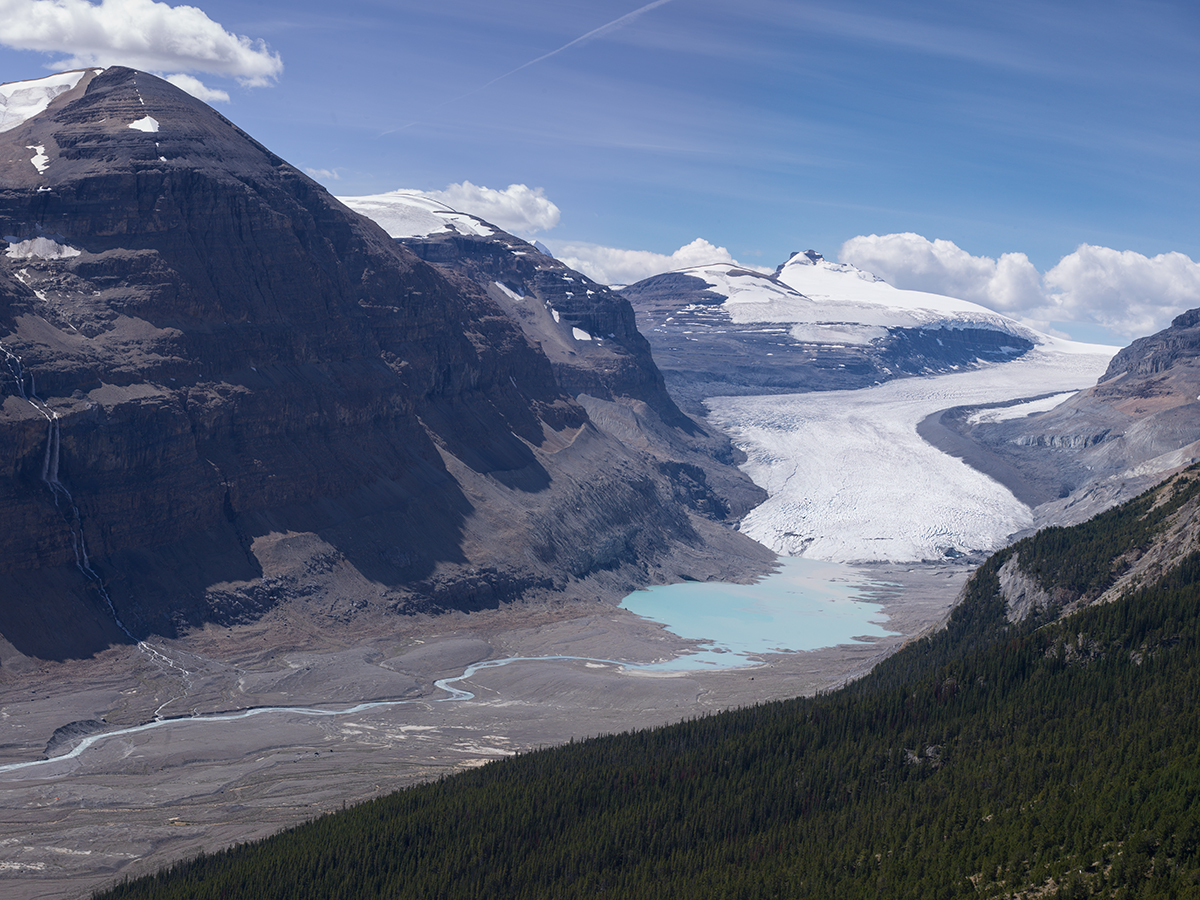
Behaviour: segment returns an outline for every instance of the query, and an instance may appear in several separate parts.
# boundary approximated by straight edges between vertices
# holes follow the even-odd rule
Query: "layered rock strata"
[[[240,621],[292,600],[327,606],[334,620],[359,610],[466,609],[560,590],[577,581],[599,596],[648,582],[716,574],[709,547],[739,539],[689,499],[694,484],[597,425],[564,385],[563,371],[477,282],[425,263],[198,100],[145,73],[115,68],[90,72],[40,114],[0,136],[0,378],[0,457],[7,465],[0,482],[0,633],[17,653],[43,657],[78,655],[150,632],[170,634],[205,621]],[[594,393],[651,388],[644,402],[671,416],[649,357],[630,368],[579,376]],[[737,546],[755,563],[765,556],[747,541]],[[596,330],[617,326],[596,313]]]

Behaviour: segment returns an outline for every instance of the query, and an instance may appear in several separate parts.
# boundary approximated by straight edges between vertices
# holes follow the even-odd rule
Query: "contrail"
[[[436,110],[471,96],[518,72],[563,52],[572,47],[621,27],[654,8],[667,4],[673,0],[652,0],[654,1],[623,15],[576,38],[554,50],[540,56],[494,78],[488,82],[463,94],[438,104]],[[380,137],[419,124],[411,121],[409,124],[383,132]]]
[[[493,79],[475,90],[481,90],[528,67],[554,56],[578,44],[611,31],[636,18],[646,12],[667,3],[672,0],[656,0],[636,10],[630,12],[575,39],[560,47],[522,65]]]

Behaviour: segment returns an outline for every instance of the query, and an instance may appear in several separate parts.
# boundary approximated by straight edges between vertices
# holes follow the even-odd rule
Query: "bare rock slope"
[[[676,468],[699,453],[726,484],[753,493],[671,405],[648,355],[569,376],[475,280],[426,263],[199,101],[145,73],[116,68],[90,73],[38,115],[0,135],[0,447],[0,519],[0,656],[73,657],[153,632],[169,635],[199,623],[245,621],[283,603],[303,603],[333,624],[369,613],[485,606],[568,588],[589,596],[610,596],[640,584],[761,569],[769,555],[722,524],[728,514],[699,469]],[[575,395],[652,410],[659,437],[639,431],[640,447],[599,426]]]

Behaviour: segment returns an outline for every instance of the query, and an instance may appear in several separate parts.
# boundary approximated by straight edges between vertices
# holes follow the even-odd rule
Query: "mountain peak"
[[[284,162],[200,100],[161,78],[123,66],[64,74],[76,79],[74,86],[55,94],[41,109],[0,134],[0,161],[0,180],[10,187],[53,190],[78,178],[121,171],[141,173],[168,168],[186,168],[224,176],[243,177],[251,173],[266,175]],[[43,86],[42,95],[62,87],[68,82]],[[13,97],[25,96],[29,90],[13,91]],[[58,75],[43,81],[54,82]]]
[[[786,266],[794,264],[797,265],[813,265],[825,261],[823,255],[814,250],[810,249],[802,252],[798,251],[793,251],[785,262],[776,267],[774,275],[779,276]]]

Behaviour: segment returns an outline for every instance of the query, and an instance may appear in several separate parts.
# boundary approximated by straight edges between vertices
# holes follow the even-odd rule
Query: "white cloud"
[[[945,294],[979,303],[1002,312],[1015,313],[1042,305],[1044,299],[1037,270],[1023,253],[1006,253],[998,260],[970,255],[952,242],[940,239],[932,241],[913,233],[860,236],[851,239],[844,244],[839,255],[840,260],[876,274],[897,288]]]
[[[123,65],[154,72],[202,72],[234,78],[249,87],[268,85],[279,77],[284,66],[278,54],[271,52],[263,41],[230,33],[195,6],[171,6],[154,0],[102,0],[98,5],[82,0],[0,0],[0,44],[16,49],[67,55],[53,63],[58,68]],[[192,86],[214,94],[200,83],[194,79]]]
[[[310,177],[322,182],[330,180],[336,181],[340,180],[340,175],[336,169],[313,168],[306,168],[305,171]]]
[[[502,191],[465,181],[459,184],[452,184],[442,191],[420,192],[425,196],[439,201],[458,211],[479,217],[507,231],[523,235],[530,235],[553,228],[560,220],[560,209],[545,196],[542,188],[530,188],[523,184],[512,184]]]
[[[178,73],[165,76],[167,81],[206,103],[223,102],[230,102],[230,95],[222,90],[209,88],[198,79],[188,74]]]
[[[739,264],[725,247],[715,246],[703,238],[697,238],[669,255],[640,250],[630,250],[583,243],[553,243],[556,258],[602,284],[631,284],[651,276],[687,267],[717,263]],[[773,270],[747,266],[758,271],[768,272]]]
[[[1173,252],[1150,257],[1131,251],[1121,251],[1084,244],[1063,259],[1045,274],[1044,281],[1048,295],[1048,307],[1059,321],[1088,318],[1130,337],[1145,335],[1164,328],[1174,316],[1186,309],[1200,306],[1200,265],[1181,253]]]
[[[1150,258],[1132,251],[1121,251],[1084,244],[1042,275],[1022,252],[1003,254],[999,260],[969,254],[948,240],[930,240],[912,233],[859,236],[844,243],[839,259],[878,275],[898,288],[929,291],[971,300],[1043,329],[1052,329],[1051,323],[1097,325],[1130,339],[1165,328],[1175,315],[1187,308],[1200,306],[1200,266],[1182,253],[1172,252]]]

